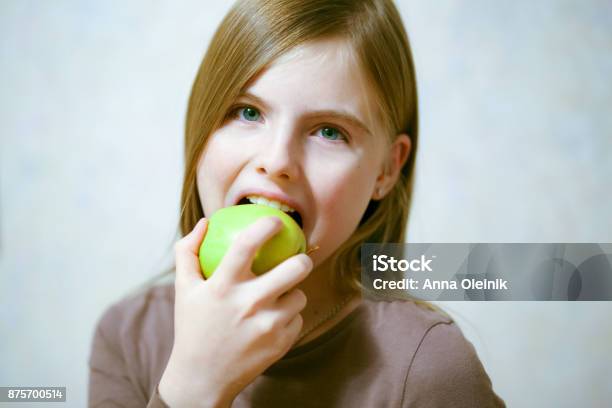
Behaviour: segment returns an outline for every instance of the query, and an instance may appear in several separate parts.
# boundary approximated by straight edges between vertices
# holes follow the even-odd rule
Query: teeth
[[[270,200],[263,197],[257,196],[248,196],[247,198],[251,203],[255,204],[266,205],[276,209],[280,209],[284,212],[288,212],[290,213],[296,210],[286,205],[275,200]]]

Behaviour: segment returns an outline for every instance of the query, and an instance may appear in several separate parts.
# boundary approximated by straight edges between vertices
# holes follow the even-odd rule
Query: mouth
[[[253,204],[267,205],[273,208],[278,209],[284,212],[292,218],[298,224],[301,229],[303,229],[303,220],[301,214],[296,210],[290,207],[285,204],[275,200],[270,200],[266,198],[260,196],[254,195],[250,195],[241,199],[236,205]]]

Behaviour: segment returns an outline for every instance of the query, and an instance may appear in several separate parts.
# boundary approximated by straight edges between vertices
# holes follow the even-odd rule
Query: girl
[[[90,359],[90,405],[201,407],[251,407],[319,406],[374,407],[502,406],[473,348],[449,317],[426,304],[404,299],[365,300],[360,285],[359,247],[363,242],[403,242],[410,203],[418,125],[416,84],[408,40],[399,15],[391,0],[247,0],[236,3],[218,28],[194,82],[187,113],[185,145],[185,166],[180,224],[184,237],[175,244],[176,274],[174,285],[156,286],[113,305],[98,322]],[[249,269],[257,249],[280,229],[279,219],[271,217],[259,220],[239,235],[211,279],[203,280],[198,261],[198,248],[206,233],[207,220],[218,209],[251,201],[293,209],[314,252],[294,256],[259,277]]]

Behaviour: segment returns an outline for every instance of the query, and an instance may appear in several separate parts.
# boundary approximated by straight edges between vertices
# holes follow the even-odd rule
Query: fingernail
[[[312,259],[309,255],[305,254],[310,264],[310,268],[314,267],[314,263]]]
[[[206,220],[206,218],[201,218],[196,224],[194,228],[194,229],[197,228],[201,228],[204,223]]]

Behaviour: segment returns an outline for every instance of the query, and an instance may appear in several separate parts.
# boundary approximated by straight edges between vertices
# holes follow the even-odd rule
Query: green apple
[[[206,234],[199,250],[199,261],[204,277],[209,278],[217,268],[225,254],[238,234],[247,227],[262,217],[269,216],[276,216],[282,220],[283,226],[281,230],[261,246],[254,259],[252,266],[252,272],[258,275],[271,269],[289,257],[306,251],[306,240],[302,230],[293,218],[282,211],[265,205],[253,204],[246,204],[227,207],[218,210],[210,217]]]

